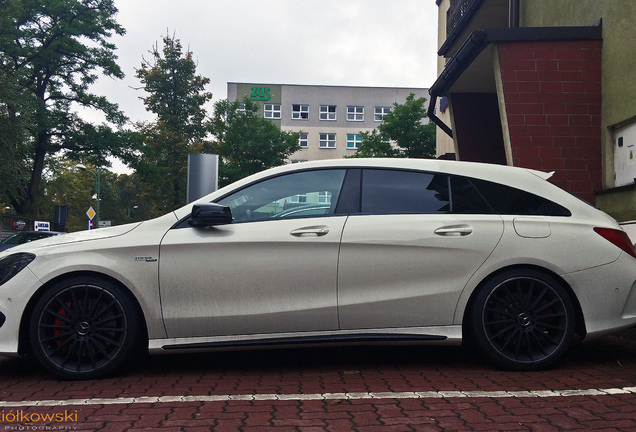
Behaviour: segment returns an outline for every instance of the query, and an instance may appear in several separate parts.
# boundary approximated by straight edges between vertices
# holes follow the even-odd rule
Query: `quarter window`
[[[348,106],[347,109],[347,121],[363,121],[364,119],[364,107],[362,106]]]
[[[280,119],[281,117],[281,105],[279,104],[265,104],[264,107],[264,116],[265,118],[274,119]]]
[[[308,105],[298,104],[293,104],[292,107],[292,119],[297,120],[306,120],[308,119],[309,107]]]
[[[336,148],[336,134],[334,133],[320,133],[319,140],[319,148]]]
[[[338,108],[334,105],[321,105],[319,109],[319,119],[322,120],[336,120],[336,108]]]
[[[546,199],[519,189],[492,182],[476,179],[471,179],[475,186],[494,210],[497,214],[514,215],[532,215],[555,216],[571,216],[571,212],[560,205]]]

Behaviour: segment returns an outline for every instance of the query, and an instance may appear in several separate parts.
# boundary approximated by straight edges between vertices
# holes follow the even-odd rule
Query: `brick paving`
[[[0,358],[0,422],[0,430],[148,431],[332,432],[480,431],[636,431],[636,339],[613,336],[575,347],[560,367],[549,371],[530,373],[517,373],[496,370],[479,362],[471,353],[453,347],[352,347],[276,350],[170,356],[143,358],[119,376],[97,381],[59,382],[27,362],[15,359]],[[558,396],[514,397],[515,392],[542,392],[547,395],[549,390],[560,392]],[[64,414],[72,419],[64,422],[41,421],[42,416]],[[71,405],[25,406],[45,400],[60,404],[73,399],[82,400]],[[23,421],[12,421],[11,414],[22,417]],[[606,389],[602,392],[579,392],[591,389]],[[413,396],[413,392],[423,392],[426,397]],[[7,406],[9,402],[26,405]],[[146,403],[144,397],[156,401]]]

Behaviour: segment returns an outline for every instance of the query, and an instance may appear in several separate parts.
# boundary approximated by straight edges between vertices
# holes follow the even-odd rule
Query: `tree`
[[[394,147],[389,140],[380,134],[376,128],[370,132],[362,132],[362,144],[358,149],[354,155],[346,157],[356,158],[383,157],[400,157],[401,153],[400,150]]]
[[[215,103],[215,111],[211,127],[212,132],[216,139],[212,146],[211,150],[220,156],[219,171],[219,185],[223,186],[265,169],[284,164],[287,158],[300,148],[298,142],[299,134],[283,131],[272,122],[262,117],[259,113],[259,105],[246,97],[243,102],[222,100]]]
[[[196,64],[191,51],[183,52],[181,42],[174,37],[165,36],[163,40],[163,48],[161,52],[156,44],[150,52],[152,61],[144,60],[137,74],[149,96],[142,98],[147,110],[158,116],[155,122],[138,124],[138,128],[146,137],[141,158],[134,166],[143,182],[149,186],[147,192],[153,199],[156,213],[162,213],[186,204],[187,154],[200,152],[207,135],[209,121],[203,105],[213,97],[211,93],[205,91],[205,86],[209,83],[209,79],[196,74]]]
[[[117,11],[112,0],[1,0],[0,10],[0,78],[9,90],[0,106],[4,111],[2,120],[20,117],[18,136],[10,137],[3,133],[3,151],[7,146],[16,151],[8,153],[7,163],[22,166],[24,170],[11,172],[11,186],[3,190],[2,195],[7,195],[18,213],[32,216],[36,214],[36,198],[44,192],[41,184],[48,156],[63,153],[68,157],[87,158],[100,166],[107,166],[106,157],[110,155],[120,156],[127,152],[130,142],[124,132],[114,132],[107,126],[96,127],[82,120],[73,109],[74,104],[95,109],[105,114],[106,121],[121,126],[126,119],[116,106],[105,98],[89,93],[89,87],[97,78],[97,70],[110,77],[123,78],[123,73],[116,63],[115,46],[107,41],[113,33],[121,35],[126,31],[113,19]],[[19,96],[22,104],[15,104],[15,95]]]
[[[426,118],[425,97],[415,99],[415,95],[411,93],[403,104],[394,103],[392,111],[384,117],[383,123],[370,133],[363,133],[362,145],[353,157],[397,157],[420,158],[436,158],[436,145],[435,140],[436,128],[434,123],[423,123],[423,119]],[[395,146],[389,144],[394,142]]]

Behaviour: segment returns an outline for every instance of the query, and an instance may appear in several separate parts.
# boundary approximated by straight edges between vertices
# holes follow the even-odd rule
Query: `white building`
[[[416,98],[422,97],[429,98],[428,89],[422,88],[324,86],[278,84],[228,83],[227,95],[229,101],[243,100],[245,96],[261,104],[263,116],[275,122],[284,131],[301,132],[300,141],[301,150],[290,156],[291,162],[326,159],[340,158],[354,154],[361,142],[361,132],[367,132],[376,128],[395,103],[403,104],[410,93],[415,94]]]

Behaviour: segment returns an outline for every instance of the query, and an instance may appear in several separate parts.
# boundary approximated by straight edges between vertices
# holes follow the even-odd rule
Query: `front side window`
[[[361,212],[368,214],[432,213],[446,213],[450,211],[449,188],[448,176],[444,175],[418,172],[375,169],[365,169],[362,175]]]
[[[364,119],[364,107],[362,106],[348,106],[347,109],[347,121],[363,121]]]
[[[281,117],[281,105],[279,104],[265,104],[264,107],[264,116],[265,118],[274,119],[280,119]]]
[[[336,106],[334,105],[321,105],[319,109],[319,119],[322,120],[336,120]]]
[[[334,214],[331,202],[335,203],[339,197],[346,170],[342,169],[328,169],[324,170],[303,171],[280,176],[264,180],[233,193],[219,200],[218,204],[230,206],[234,222],[242,222],[272,220],[284,218],[317,216]],[[325,198],[329,196],[329,203]]]
[[[308,118],[309,110],[309,106],[308,105],[298,104],[293,104],[292,107],[292,119],[297,120],[307,120]]]
[[[334,133],[320,133],[319,138],[319,148],[336,148],[336,134]]]
[[[362,144],[362,135],[358,134],[347,134],[347,141],[346,148],[355,150],[359,148]]]

